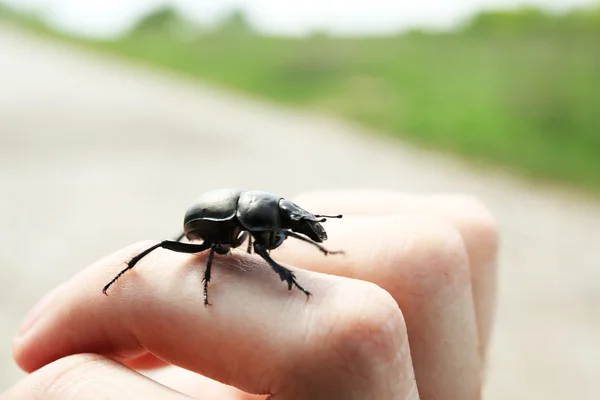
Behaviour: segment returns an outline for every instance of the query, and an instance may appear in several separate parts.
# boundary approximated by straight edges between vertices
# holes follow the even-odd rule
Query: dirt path
[[[491,355],[487,399],[594,399],[600,391],[600,205],[557,192],[543,189],[407,147],[376,140],[343,123],[244,100],[215,90],[39,40],[0,28],[0,241],[0,281],[4,285],[0,294],[0,391],[22,376],[11,361],[10,340],[24,313],[44,292],[103,255],[141,238],[159,238],[179,226],[182,211],[191,199],[206,189],[218,186],[258,187],[290,195],[307,189],[343,187],[383,187],[418,192],[450,191],[472,193],[487,203],[500,222],[502,239],[498,320]],[[268,151],[269,157],[255,157]]]

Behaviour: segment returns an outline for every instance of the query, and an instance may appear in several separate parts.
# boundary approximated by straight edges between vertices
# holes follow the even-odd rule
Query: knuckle
[[[453,211],[459,220],[461,232],[465,237],[466,241],[472,244],[473,249],[480,249],[493,256],[496,254],[499,240],[499,229],[497,221],[491,212],[482,201],[475,197],[467,195],[453,195],[447,201],[454,203]]]
[[[326,339],[320,343],[333,351],[342,366],[354,366],[364,374],[371,374],[370,369],[377,365],[377,369],[391,365],[406,339],[406,325],[402,313],[393,297],[386,291],[374,284],[363,281],[353,281],[337,294],[332,307],[328,307],[334,316],[330,321]]]
[[[407,264],[407,268],[402,268],[403,288],[408,288],[421,296],[435,293],[449,286],[464,286],[470,284],[469,260],[463,238],[457,229],[451,224],[437,218],[428,218],[417,230],[410,240],[406,242],[406,253],[402,255],[403,259],[390,264],[397,268],[399,262]]]
[[[339,277],[338,283],[330,286],[327,297],[319,307],[313,319],[312,329],[307,340],[308,346],[304,346],[301,355],[289,370],[291,374],[286,373],[287,380],[292,382],[290,388],[310,393],[306,398],[313,398],[315,393],[320,393],[322,398],[357,398],[359,393],[380,393],[382,398],[393,398],[400,384],[397,382],[412,381],[411,374],[406,372],[411,359],[407,335],[407,329],[404,318],[396,302],[388,292],[370,282]]]

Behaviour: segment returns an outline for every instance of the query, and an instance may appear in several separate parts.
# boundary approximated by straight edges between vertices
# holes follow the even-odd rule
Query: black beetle
[[[309,243],[315,246],[326,255],[344,253],[340,251],[329,251],[317,243],[327,240],[327,234],[320,223],[329,218],[341,218],[341,215],[333,216],[311,214],[289,200],[264,191],[244,191],[233,189],[220,189],[206,192],[187,210],[184,220],[184,231],[174,240],[165,240],[148,248],[132,258],[124,269],[111,280],[103,289],[104,295],[112,284],[126,272],[131,269],[144,257],[157,248],[162,248],[183,253],[199,253],[210,249],[204,279],[204,304],[208,306],[208,285],[211,275],[211,265],[214,253],[223,255],[229,253],[231,248],[239,247],[248,238],[247,250],[250,254],[252,249],[265,260],[288,286],[288,290],[295,286],[309,297],[310,293],[297,283],[295,276],[290,270],[280,265],[270,257],[269,250],[279,247],[289,236]],[[202,240],[201,244],[180,242],[185,236],[190,242]]]

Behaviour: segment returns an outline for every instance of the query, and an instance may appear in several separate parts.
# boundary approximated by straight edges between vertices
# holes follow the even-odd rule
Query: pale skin
[[[325,246],[333,250],[343,249],[347,254],[325,256],[310,245],[289,239],[271,256],[294,271],[300,283],[314,294],[308,299],[300,291],[288,289],[258,256],[245,254],[244,245],[229,256],[215,256],[210,291],[211,307],[203,307],[201,281],[207,254],[186,255],[158,249],[110,288],[108,298],[100,290],[133,254],[156,242],[138,243],[100,260],[57,288],[26,318],[14,343],[15,360],[29,375],[1,396],[2,400],[92,398],[115,399],[255,399],[269,397],[273,399],[414,399],[476,400],[480,398],[486,349],[493,318],[496,261],[498,241],[496,224],[485,207],[471,197],[451,195],[415,196],[392,192],[362,191],[331,191],[306,194],[293,200],[312,213],[344,213],[342,220],[328,220],[324,225],[330,237]]]

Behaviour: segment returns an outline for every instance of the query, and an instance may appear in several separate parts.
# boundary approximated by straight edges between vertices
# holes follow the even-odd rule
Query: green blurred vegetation
[[[178,71],[230,88],[285,103],[331,112],[383,132],[433,148],[452,151],[461,155],[514,170],[532,178],[569,184],[600,193],[600,7],[553,15],[534,8],[481,13],[453,32],[435,33],[416,31],[389,37],[335,38],[322,31],[305,38],[268,37],[255,33],[240,12],[232,12],[213,28],[199,27],[167,8],[158,10],[142,19],[127,35],[111,41],[73,40],[137,60]]]

